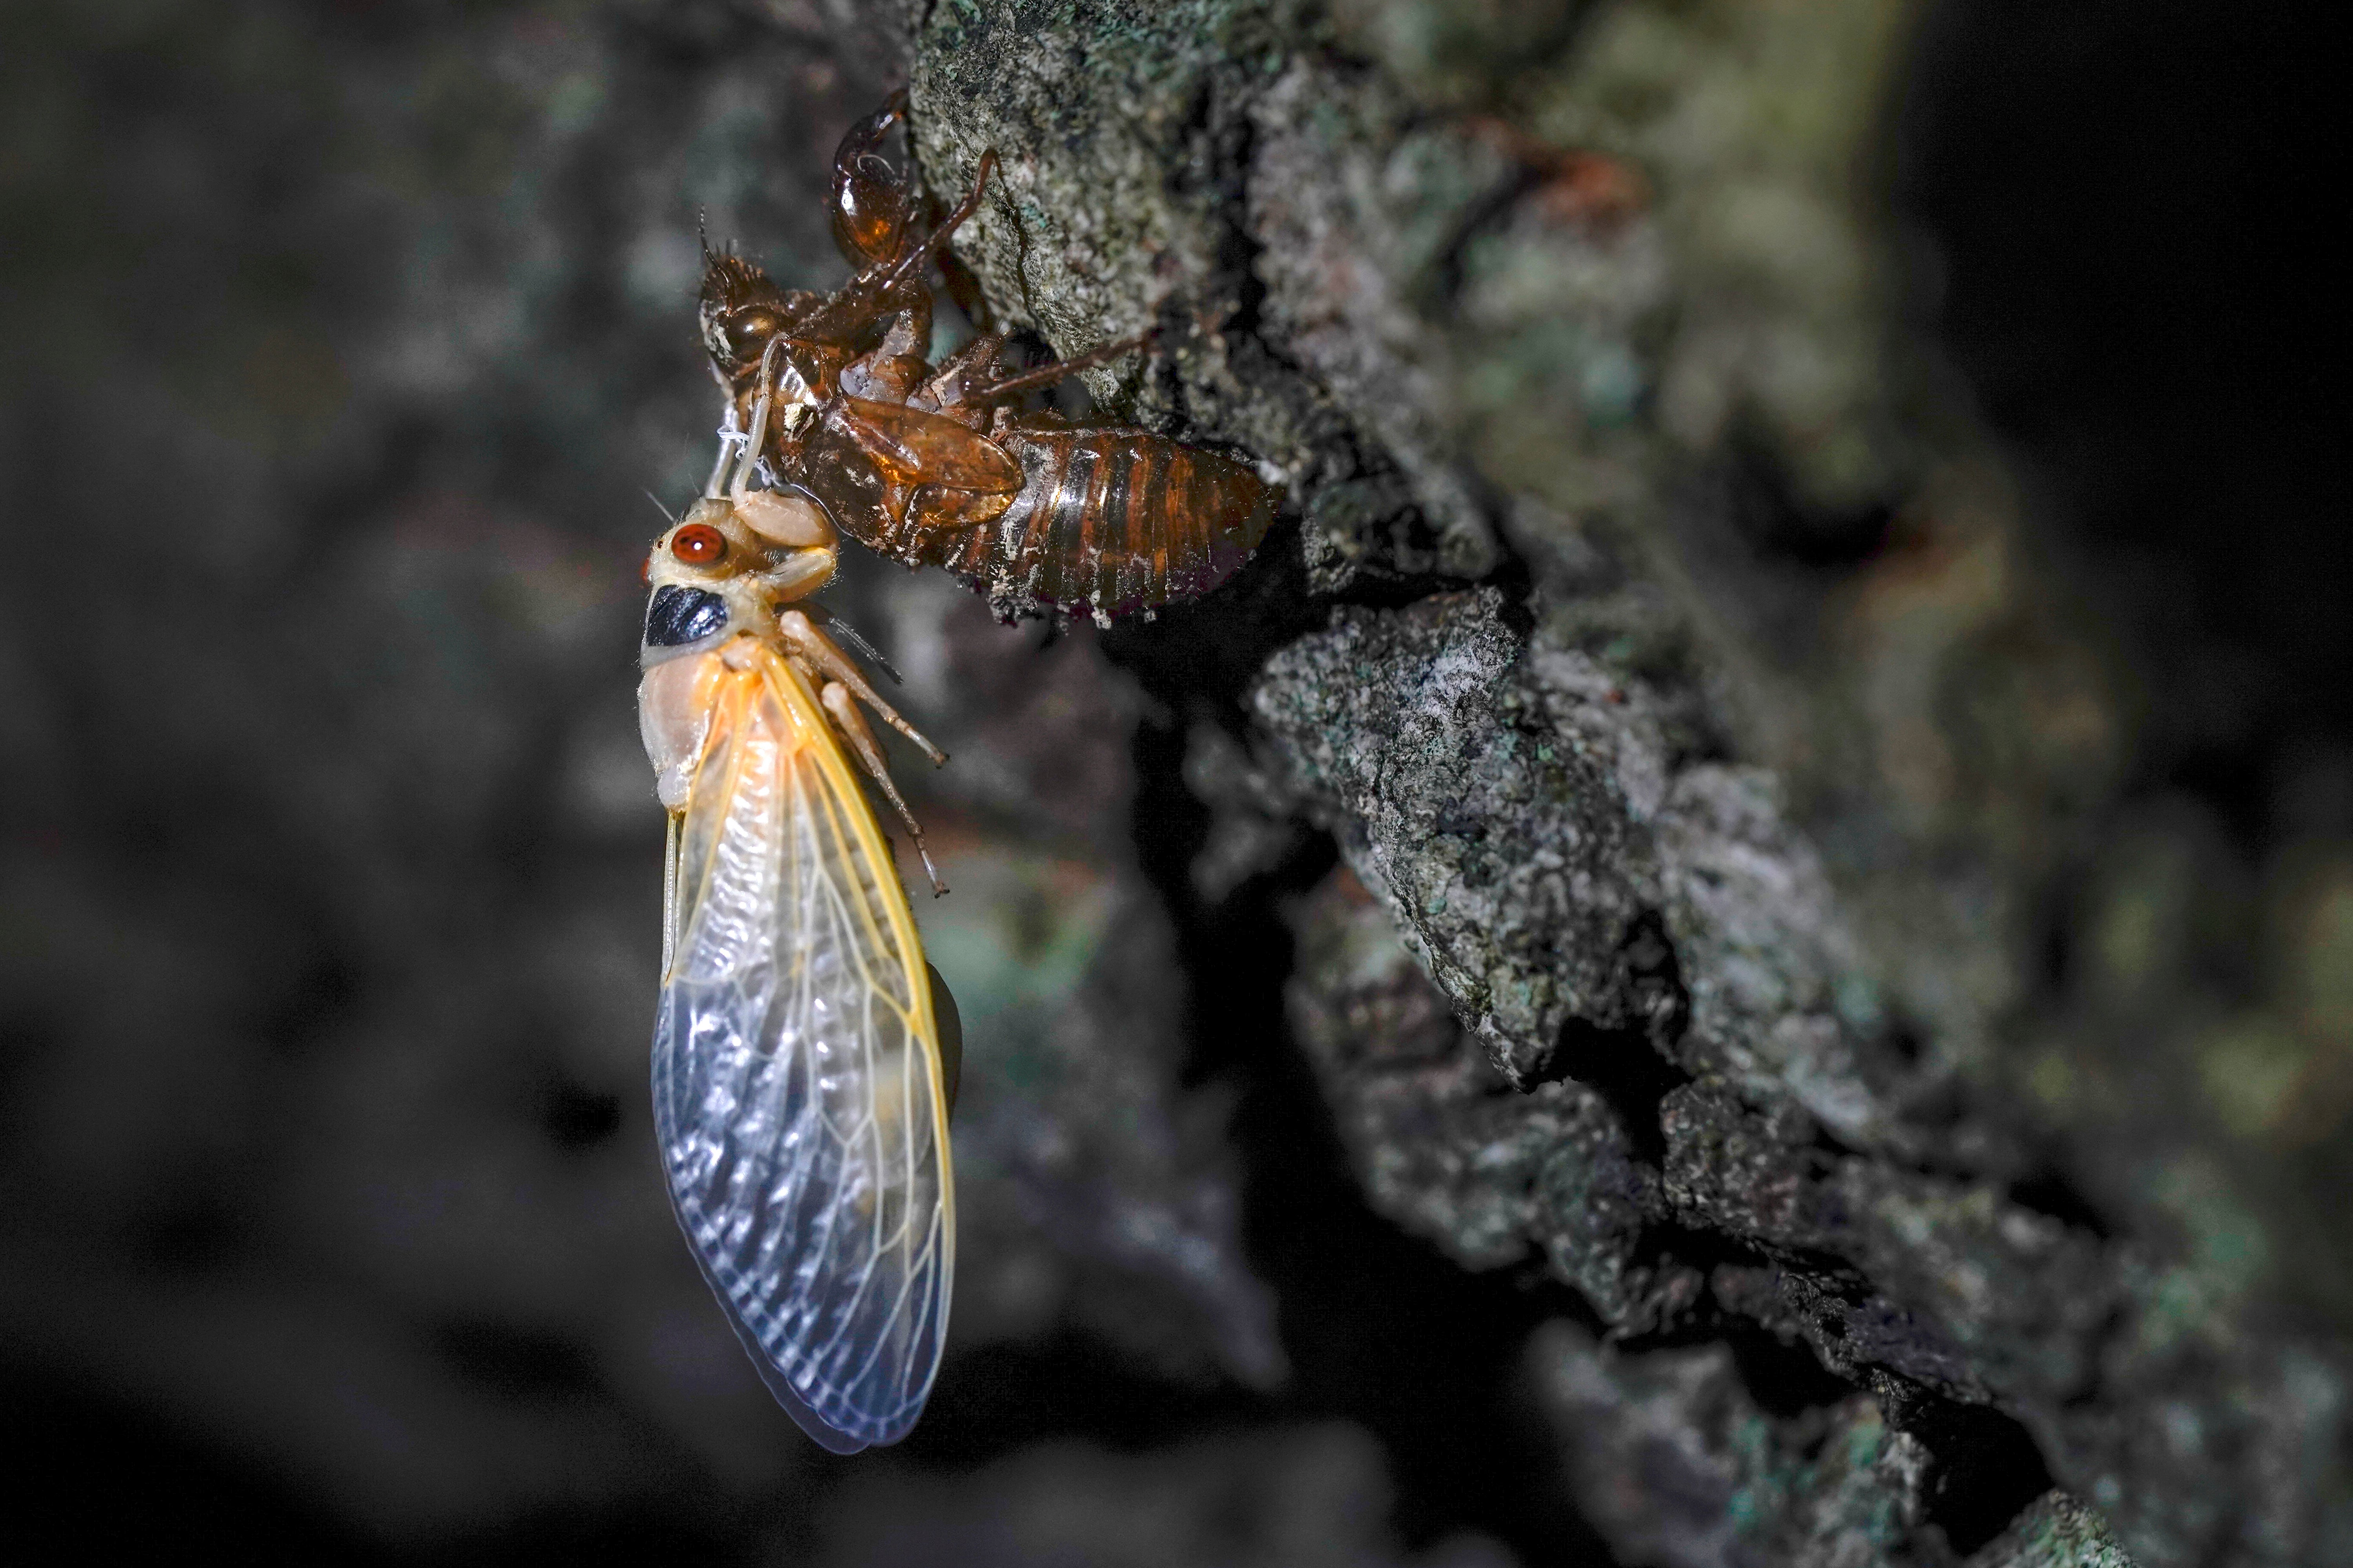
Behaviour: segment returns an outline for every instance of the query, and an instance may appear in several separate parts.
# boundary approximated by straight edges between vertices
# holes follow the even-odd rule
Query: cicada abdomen
[[[993,438],[1021,464],[1024,482],[1002,510],[980,522],[969,521],[961,496],[919,494],[906,529],[888,547],[903,560],[942,566],[1001,603],[1029,601],[1069,610],[1114,616],[1207,592],[1235,571],[1264,538],[1273,515],[1270,492],[1253,471],[1219,454],[1124,426],[1021,425],[996,433]]]
[[[1253,471],[1226,456],[1123,426],[1069,424],[1039,415],[998,421],[986,437],[945,415],[856,398],[833,399],[810,420],[807,437],[774,452],[784,473],[822,504],[839,528],[864,544],[910,565],[940,565],[985,593],[1002,609],[1052,608],[1108,617],[1206,592],[1234,572],[1264,538],[1274,514],[1271,491]]]

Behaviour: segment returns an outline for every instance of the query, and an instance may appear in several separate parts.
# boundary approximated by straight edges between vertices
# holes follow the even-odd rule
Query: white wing
[[[844,1454],[902,1437],[920,1414],[937,1367],[949,1306],[954,1237],[953,1191],[935,1024],[920,943],[885,842],[805,679],[770,650],[757,649],[747,670],[728,669],[716,686],[712,735],[694,779],[680,855],[680,937],[661,996],[653,1055],[656,1127],[673,1204],[698,1260],[772,1391],[813,1439]],[[758,646],[740,637],[729,649],[738,661]]]

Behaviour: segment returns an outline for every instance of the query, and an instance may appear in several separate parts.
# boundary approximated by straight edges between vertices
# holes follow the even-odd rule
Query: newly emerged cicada
[[[781,289],[755,266],[728,254],[708,258],[700,307],[703,345],[741,419],[757,398],[762,363],[777,363],[780,406],[759,450],[780,486],[815,500],[846,534],[909,565],[940,565],[987,593],[1002,616],[1047,607],[1108,617],[1203,592],[1229,575],[1264,538],[1274,511],[1268,487],[1244,463],[1134,427],[1015,406],[1028,393],[1140,348],[1135,338],[1026,374],[1003,373],[1004,335],[984,334],[935,366],[929,361],[934,304],[924,273],[955,229],[977,209],[996,161],[984,156],[971,194],[928,235],[922,233],[912,191],[877,151],[904,106],[899,98],[847,135],[835,159],[832,215],[835,238],[858,272],[831,296]]]
[[[1243,463],[1141,430],[1014,406],[1029,392],[1139,347],[1133,340],[1031,374],[1002,374],[1003,336],[985,335],[934,367],[927,267],[983,196],[993,153],[967,199],[926,236],[907,185],[876,153],[902,107],[895,101],[846,137],[835,165],[833,229],[858,272],[831,296],[784,290],[733,256],[710,258],[701,303],[703,342],[728,396],[721,455],[704,495],[654,546],[642,650],[641,726],[670,819],[662,981],[653,1059],[657,1133],[672,1203],[700,1265],[770,1389],[811,1437],[838,1453],[897,1440],[912,1427],[929,1393],[945,1333],[954,1260],[954,1207],[947,1119],[959,1062],[954,1005],[923,952],[890,848],[861,789],[861,771],[901,816],[935,890],[944,891],[860,705],[943,760],[869,685],[808,597],[833,577],[840,532],[911,564],[940,564],[986,590],[1003,615],[1047,607],[1108,616],[1207,590],[1229,574],[1263,538],[1273,513],[1268,488]]]
[[[948,1315],[955,1249],[954,1197],[947,1122],[958,1063],[955,1005],[927,963],[893,858],[861,787],[861,771],[899,811],[938,891],[921,833],[891,781],[861,702],[940,762],[945,758],[886,705],[829,635],[808,596],[833,576],[837,535],[821,509],[805,497],[753,488],[761,438],[776,400],[764,389],[744,437],[724,442],[707,492],[654,546],[641,650],[640,728],[671,823],[666,867],[663,978],[652,1053],[656,1127],[670,1194],[696,1259],[770,1389],[808,1435],[836,1453],[898,1440],[916,1421],[935,1375]]]

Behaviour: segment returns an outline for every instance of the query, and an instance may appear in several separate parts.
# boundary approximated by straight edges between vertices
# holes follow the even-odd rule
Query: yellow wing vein
[[[780,662],[771,666],[770,681],[795,713],[828,787],[826,793],[840,840],[839,823],[846,817],[865,863],[873,868],[876,898],[892,928],[890,946],[905,983],[906,1006],[892,998],[892,1005],[927,1045],[934,1079],[938,1077],[936,1023],[932,1015],[928,978],[912,958],[922,951],[911,912],[897,885],[892,853],[866,803],[862,784],[854,775],[803,675]],[[860,899],[860,914],[875,948],[882,946],[871,903]],[[942,1109],[940,1132],[945,1148],[944,1096],[936,1100]]]
[[[777,660],[768,666],[767,680],[802,738],[801,757],[814,762],[820,788],[810,791],[814,829],[828,834],[842,865],[860,885],[853,889],[828,877],[817,879],[833,916],[855,926],[863,940],[851,942],[865,1026],[859,1030],[870,1097],[856,1130],[836,1129],[845,1142],[854,1137],[881,1156],[871,1096],[875,1082],[876,1005],[880,1004],[917,1043],[928,1089],[939,1194],[937,1218],[923,1226],[923,1240],[910,1252],[915,1205],[902,1202],[895,1227],[885,1237],[883,1205],[877,1201],[870,1226],[870,1261],[851,1301],[864,1301],[881,1258],[893,1251],[902,1255],[901,1278],[889,1315],[895,1321],[926,1267],[952,1269],[953,1191],[944,1087],[927,976],[919,972],[920,946],[889,847],[804,676]],[[913,1172],[920,1161],[914,1127],[901,1117],[897,1168]],[[837,1348],[856,1315],[845,1310],[833,1334],[823,1346],[805,1347],[807,1361],[819,1363]],[[900,1089],[902,1105],[913,1100],[913,1060],[902,1059]],[[875,970],[874,959],[888,952],[899,985],[889,984]],[[847,1384],[870,1370],[884,1347],[879,1337]],[[846,1194],[836,1194],[824,1227],[830,1234]]]

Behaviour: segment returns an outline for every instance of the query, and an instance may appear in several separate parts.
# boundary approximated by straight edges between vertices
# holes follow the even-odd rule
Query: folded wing
[[[804,678],[765,648],[722,683],[710,741],[694,777],[681,848],[679,940],[661,996],[653,1062],[657,1131],[673,1204],[697,1258],[772,1392],[815,1440],[837,1453],[896,1440],[914,1424],[931,1387],[944,1333],[953,1267],[953,1194],[935,1020],[919,941],[886,844]]]

